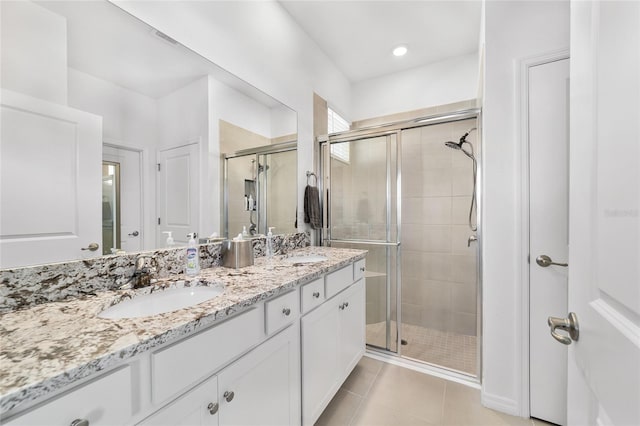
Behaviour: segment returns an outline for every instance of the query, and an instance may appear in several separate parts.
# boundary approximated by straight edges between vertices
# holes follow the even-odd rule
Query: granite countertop
[[[106,291],[87,298],[41,304],[29,309],[0,314],[0,415],[31,401],[41,398],[78,380],[122,363],[128,359],[165,343],[175,341],[245,309],[258,302],[280,294],[314,278],[365,257],[367,251],[321,247],[307,247],[293,251],[285,256],[274,256],[268,266],[266,257],[258,257],[253,266],[237,269],[217,267],[202,270],[199,276],[191,278],[183,275],[177,275],[154,283],[152,287],[138,290]],[[148,292],[153,289],[212,284],[225,286],[224,294],[198,305],[176,311],[148,317],[116,320],[98,318],[97,313],[133,292]],[[294,265],[285,259],[291,255],[323,254],[328,260],[316,263]]]

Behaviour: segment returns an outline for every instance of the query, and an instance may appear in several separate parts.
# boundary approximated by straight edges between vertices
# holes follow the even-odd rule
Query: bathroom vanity
[[[195,280],[183,276],[171,277],[154,285],[181,286],[214,284],[225,286],[221,295],[192,307],[149,317],[113,319],[100,318],[96,315],[115,301],[117,292],[105,292],[85,299],[49,303],[3,314],[0,402],[1,425],[157,425],[164,424],[215,425],[238,424],[280,425],[313,424],[362,356],[365,349],[365,251],[316,247],[306,247],[284,256],[256,259],[255,265],[237,270],[219,267],[206,269]],[[311,255],[327,259],[308,263],[303,258]],[[288,261],[294,255],[303,261]]]

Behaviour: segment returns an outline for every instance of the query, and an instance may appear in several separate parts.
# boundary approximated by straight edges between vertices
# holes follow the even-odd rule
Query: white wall
[[[155,237],[155,219],[156,215],[155,190],[156,175],[155,168],[156,161],[157,125],[157,105],[155,99],[124,88],[110,82],[77,70],[68,68],[68,100],[69,106],[96,114],[103,117],[103,142],[142,151],[143,163],[142,177],[143,189],[143,209],[144,249],[156,248]]]
[[[522,364],[521,319],[521,265],[520,153],[517,72],[519,59],[568,48],[569,44],[569,1],[516,1],[487,1],[486,5],[483,128],[483,203],[483,379],[482,402],[487,406],[517,415],[528,414],[528,403],[522,387],[522,374],[527,374]]]
[[[303,195],[306,178],[303,171],[313,169],[314,160],[313,139],[313,91],[329,100],[347,115],[350,111],[351,88],[348,80],[331,62],[319,48],[299,27],[277,2],[166,2],[110,0],[115,4],[239,77],[295,110],[298,114],[298,205],[303,205]],[[303,224],[303,212],[299,210],[299,224]]]
[[[275,138],[283,136],[295,134],[297,130],[297,122],[295,112],[285,106],[281,105],[271,108],[271,137]]]
[[[2,87],[62,105],[67,105],[67,38],[66,19],[38,5],[24,1],[4,1],[0,3],[1,11],[1,44],[0,48],[2,69],[1,82]]]
[[[458,102],[473,99],[477,96],[478,78],[478,54],[473,54],[462,56],[396,73],[360,82],[353,85],[353,104],[352,120],[359,120]]]

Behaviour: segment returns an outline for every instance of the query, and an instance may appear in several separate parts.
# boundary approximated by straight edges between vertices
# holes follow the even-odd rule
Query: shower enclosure
[[[367,249],[366,298],[367,343],[371,349],[395,354],[472,377],[478,377],[480,333],[478,250],[477,241],[481,229],[477,207],[480,170],[476,162],[480,149],[478,142],[479,110],[469,110],[450,114],[434,116],[408,122],[329,135],[321,142],[321,177],[325,218],[322,236],[323,244],[338,247]],[[444,142],[457,141],[464,151]]]
[[[224,176],[223,207],[223,236],[233,237],[242,232],[244,227],[251,235],[267,234],[269,227],[275,227],[274,233],[280,234],[296,232],[295,222],[296,218],[297,188],[297,143],[275,144],[241,151],[225,155],[223,169]]]

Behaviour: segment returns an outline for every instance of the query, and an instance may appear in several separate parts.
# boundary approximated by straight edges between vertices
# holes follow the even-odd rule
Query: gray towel
[[[322,226],[322,219],[319,201],[319,193],[317,187],[313,186],[307,185],[305,189],[304,200],[304,223],[310,223],[312,229],[320,229]]]

